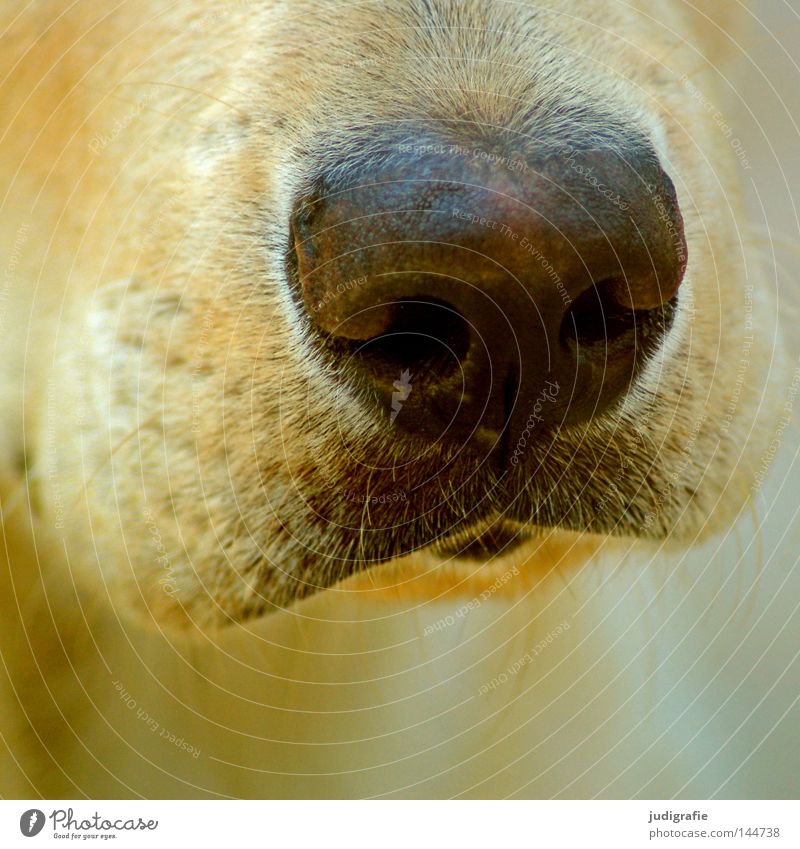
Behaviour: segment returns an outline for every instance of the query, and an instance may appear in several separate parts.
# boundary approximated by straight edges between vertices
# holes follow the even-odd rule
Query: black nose
[[[402,146],[378,162],[342,171],[336,179],[322,178],[314,194],[298,204],[293,221],[294,253],[303,303],[325,349],[375,401],[387,421],[428,438],[449,437],[492,442],[512,421],[523,425],[535,408],[536,421],[555,425],[583,421],[606,409],[626,390],[667,324],[687,260],[683,228],[673,185],[650,150],[572,149],[524,159],[446,144]]]

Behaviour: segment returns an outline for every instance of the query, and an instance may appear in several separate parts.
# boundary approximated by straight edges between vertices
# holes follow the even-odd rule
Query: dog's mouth
[[[564,422],[574,389],[544,385],[524,397],[509,391],[509,405],[520,408],[497,428],[459,441],[447,435],[431,438],[419,425],[428,399],[442,379],[429,386],[425,375],[408,367],[409,385],[405,389],[398,373],[386,394],[364,391],[361,401],[374,422],[371,439],[347,427],[336,427],[336,445],[331,452],[332,466],[317,467],[325,485],[313,487],[323,493],[304,496],[314,514],[332,533],[337,565],[352,571],[426,550],[448,561],[490,561],[513,553],[534,533],[550,529],[577,531],[625,531],[624,507],[608,497],[608,483],[619,470],[609,468],[609,444],[586,446],[586,431],[598,428],[598,419],[574,425]],[[593,306],[576,300],[566,318],[573,330],[563,333],[559,344],[577,346],[574,356],[590,363],[614,358],[622,349],[639,348],[650,356],[662,346],[675,318],[677,297],[652,310],[626,311],[614,303],[606,304],[601,320]],[[393,324],[386,339],[395,365],[409,339],[425,328],[457,348],[459,342],[458,321],[436,323],[435,306],[423,324]],[[617,495],[625,489],[629,501],[641,496],[641,485],[629,478],[615,483]],[[360,343],[320,339],[319,346],[335,345],[332,362],[342,364],[343,346]],[[352,412],[353,398],[343,397],[342,403]],[[371,389],[379,367],[373,361]],[[422,354],[419,347],[412,349],[418,363]]]
[[[530,530],[516,523],[501,519],[497,519],[489,524],[457,533],[441,541],[432,547],[435,554],[443,559],[449,559],[480,562],[487,562],[513,553],[530,538]]]
[[[331,468],[319,470],[356,495],[344,504],[328,490],[306,499],[337,547],[336,566],[353,571],[429,548],[443,558],[486,561],[510,553],[524,541],[529,529],[604,530],[619,528],[624,499],[609,499],[601,482],[608,443],[587,445],[586,433],[600,433],[663,342],[672,325],[688,255],[675,190],[650,144],[635,137],[629,150],[587,145],[569,159],[544,150],[532,155],[530,172],[511,176],[453,157],[392,155],[385,160],[360,159],[346,171],[324,169],[300,191],[291,218],[285,259],[290,289],[308,341],[337,394],[339,427],[326,426]],[[599,193],[580,174],[595,168],[620,191],[618,203]],[[308,428],[321,430],[310,402]],[[629,483],[626,497],[634,498],[641,487]]]

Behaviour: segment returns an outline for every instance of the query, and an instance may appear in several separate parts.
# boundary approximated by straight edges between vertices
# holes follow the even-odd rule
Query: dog
[[[782,748],[767,773],[753,727],[741,733],[733,641],[749,621],[738,580],[751,581],[774,456],[782,445],[799,380],[776,328],[777,294],[758,254],[742,236],[741,161],[719,125],[726,94],[724,67],[747,15],[737,2],[579,3],[574,0],[410,0],[342,5],[328,0],[122,3],[112,11],[82,0],[58,5],[12,1],[3,12],[3,207],[0,255],[4,260],[0,473],[7,572],[2,589],[4,795],[30,797],[630,796],[792,795],[796,764]],[[791,556],[786,528],[768,510],[771,563]]]

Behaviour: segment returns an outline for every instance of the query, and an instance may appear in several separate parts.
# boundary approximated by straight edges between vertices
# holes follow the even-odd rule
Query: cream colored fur
[[[778,479],[768,473],[771,439],[784,450],[798,381],[777,329],[775,287],[744,233],[739,164],[713,113],[687,82],[721,105],[729,94],[719,62],[734,49],[736,3],[620,3],[418,0],[344,4],[323,0],[171,3],[133,0],[115,10],[81,0],[73,3],[7,3],[2,13],[0,263],[6,267],[0,347],[0,476],[8,569],[2,577],[3,743],[0,792],[26,796],[629,796],[792,795],[795,763],[787,755],[768,772],[758,742],[772,717],[755,711],[771,680],[759,663],[760,648],[791,670],[792,640],[774,649],[765,621],[792,623],[793,605],[778,590],[798,537]],[[564,433],[539,479],[528,482],[534,500],[559,477],[552,528],[541,528],[524,550],[489,564],[455,565],[428,550],[354,576],[339,564],[361,550],[338,526],[381,521],[341,494],[385,492],[390,482],[365,476],[340,447],[338,435],[397,464],[400,449],[316,357],[290,298],[283,263],[291,203],[313,165],[342,160],[371,123],[420,117],[528,132],[533,122],[547,126],[565,103],[621,118],[650,137],[675,184],[686,224],[689,264],[675,327],[622,406],[580,432]],[[776,600],[770,613],[758,604],[759,591]],[[452,512],[469,511],[469,492]]]

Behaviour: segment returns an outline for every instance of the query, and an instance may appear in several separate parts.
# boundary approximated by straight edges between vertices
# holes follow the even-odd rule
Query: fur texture
[[[496,688],[476,696],[495,676],[465,674],[464,645],[501,647],[512,661],[531,649],[519,643],[524,621],[573,659],[537,690],[542,706],[581,686],[577,669],[603,669],[603,654],[574,623],[574,605],[551,577],[597,568],[597,585],[617,568],[648,599],[660,579],[639,575],[653,564],[710,556],[723,583],[729,566],[714,540],[745,517],[793,377],[776,334],[777,299],[741,232],[738,162],[706,102],[726,102],[725,79],[715,64],[732,44],[735,4],[665,4],[566,1],[418,0],[333,5],[329,0],[123,3],[113,9],[82,0],[68,4],[9,2],[2,14],[2,256],[17,259],[3,303],[7,332],[2,342],[3,515],[14,547],[6,597],[12,611],[3,649],[11,664],[9,700],[21,702],[26,719],[6,742],[20,767],[8,770],[25,795],[136,795],[151,786],[159,795],[333,795],[337,769],[351,777],[346,793],[375,793],[420,794],[687,792],[697,789],[695,765],[648,786],[637,769],[606,788],[595,778],[570,784],[544,733],[525,746],[542,748],[534,773],[524,780],[511,743],[498,738]],[[410,122],[429,126],[471,150],[488,150],[499,128],[521,159],[535,142],[647,137],[676,186],[686,229],[689,263],[672,329],[623,402],[585,427],[538,434],[517,470],[501,479],[445,447],[399,442],[316,351],[297,303],[287,259],[290,210],[321,168],[345,168],[354,157],[382,156],[374,138],[388,128],[403,135]],[[445,551],[499,524],[530,537],[524,548],[486,564],[453,560]],[[590,637],[620,653],[622,686],[639,698],[641,668],[627,668],[621,615]],[[415,738],[415,763],[402,761],[410,732],[393,705],[414,695],[416,717],[431,711],[429,748]],[[45,618],[37,642],[58,668],[20,686],[20,669],[43,655],[26,637],[33,610]],[[533,697],[531,681],[504,690],[505,721],[522,728]],[[376,731],[343,757],[353,725],[343,720],[370,705]],[[457,684],[441,708],[426,695],[448,655]],[[455,598],[479,601],[457,628],[432,615]],[[174,694],[137,717],[147,676]],[[542,720],[551,735],[585,740],[583,728],[559,729],[557,706]],[[407,690],[380,670],[426,669]],[[611,719],[606,738],[625,739],[625,715]],[[637,618],[640,598],[627,592],[618,604]],[[369,657],[355,679],[341,656]],[[119,721],[132,755],[124,756],[112,730]],[[349,629],[371,617],[378,622],[354,638]],[[453,742],[476,733],[485,747]],[[334,586],[288,612],[278,609]],[[386,617],[404,624],[381,637]],[[102,718],[80,714],[84,704],[96,705]],[[407,645],[437,623],[417,649]]]

